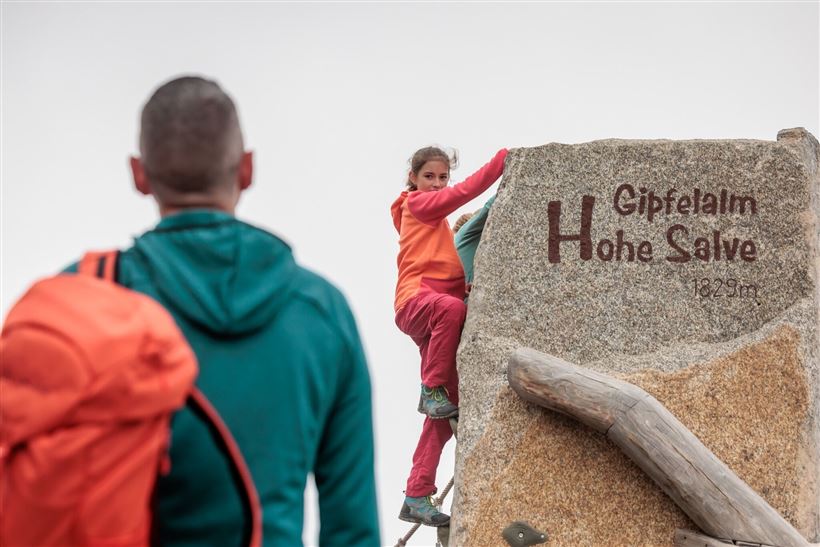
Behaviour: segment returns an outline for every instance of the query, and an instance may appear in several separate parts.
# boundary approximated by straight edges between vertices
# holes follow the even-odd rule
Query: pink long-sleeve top
[[[399,234],[398,275],[394,305],[395,311],[399,311],[410,299],[423,290],[445,293],[460,298],[465,298],[465,281],[463,268],[455,248],[452,232],[446,217],[488,189],[502,175],[507,149],[502,149],[485,165],[462,182],[434,191],[403,191],[392,205],[391,210],[395,228]]]

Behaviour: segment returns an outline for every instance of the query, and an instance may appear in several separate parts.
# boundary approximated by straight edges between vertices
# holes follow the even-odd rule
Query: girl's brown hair
[[[444,162],[450,170],[455,169],[458,164],[458,155],[456,150],[450,148],[449,153],[443,149],[436,146],[429,146],[417,150],[408,161],[410,168],[410,172],[417,175],[426,162],[435,160]],[[409,174],[406,183],[408,190],[417,190],[416,185],[410,181]]]

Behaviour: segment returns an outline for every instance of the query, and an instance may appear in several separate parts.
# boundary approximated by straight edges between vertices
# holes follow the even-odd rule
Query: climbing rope
[[[416,523],[403,538],[399,538],[397,544],[393,547],[405,547],[412,536],[421,525],[420,523]],[[434,504],[437,507],[441,507],[442,504],[447,495],[454,485],[454,477],[450,479],[450,480],[439,497],[435,499]]]

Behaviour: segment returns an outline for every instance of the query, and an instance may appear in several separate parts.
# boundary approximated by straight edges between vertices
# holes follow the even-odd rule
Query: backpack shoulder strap
[[[249,517],[244,533],[243,544],[252,547],[260,547],[262,538],[262,514],[258,494],[250,472],[238,446],[226,424],[222,420],[218,413],[205,396],[198,388],[193,387],[186,402],[187,406],[208,425],[215,440],[227,456],[235,481],[244,491],[243,502]]]
[[[117,281],[119,254],[118,249],[98,252],[87,252],[80,261],[78,267],[78,273],[84,275],[88,275],[113,282]]]

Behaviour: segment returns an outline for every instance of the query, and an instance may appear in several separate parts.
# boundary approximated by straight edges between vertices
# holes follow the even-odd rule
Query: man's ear
[[[152,193],[151,187],[149,182],[143,165],[140,158],[135,156],[130,156],[130,165],[134,182],[134,185],[138,192],[144,195],[151,195]]]
[[[239,165],[238,176],[240,191],[244,191],[251,186],[253,179],[253,151],[244,151]]]

